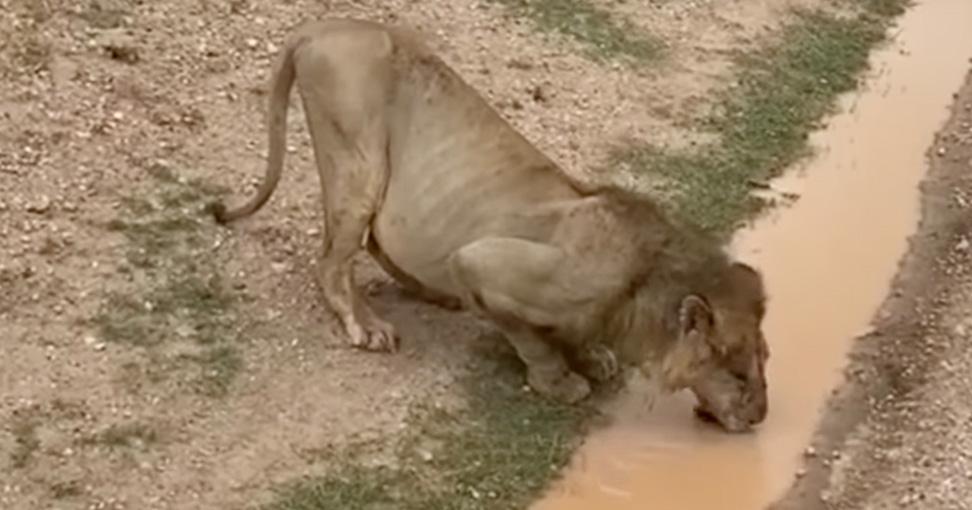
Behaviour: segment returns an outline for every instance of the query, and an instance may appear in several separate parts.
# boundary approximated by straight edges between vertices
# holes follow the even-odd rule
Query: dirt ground
[[[674,147],[698,143],[703,137],[690,127],[731,73],[732,55],[780,23],[792,6],[820,6],[823,0],[785,0],[593,2],[629,19],[661,42],[666,57],[641,68],[590,60],[575,40],[541,33],[496,2],[335,0],[136,1],[0,0],[0,474],[0,509],[204,509],[237,508],[264,501],[279,484],[322,470],[329,451],[355,441],[390,441],[408,426],[408,409],[417,402],[447,403],[461,398],[453,383],[478,362],[474,351],[483,329],[465,314],[446,312],[408,299],[366,259],[361,260],[358,283],[367,286],[373,303],[403,334],[403,353],[390,357],[345,349],[329,332],[333,322],[320,305],[314,274],[320,235],[318,188],[300,110],[291,115],[288,170],[270,204],[250,221],[227,231],[197,218],[195,209],[222,186],[237,200],[252,192],[263,165],[265,88],[270,61],[290,27],[310,17],[353,16],[408,24],[428,34],[434,47],[532,141],[577,175],[648,185],[628,172],[598,173],[613,146],[634,141]],[[963,402],[972,356],[965,345],[972,328],[964,316],[971,298],[967,201],[972,200],[972,92],[967,85],[957,102],[956,115],[934,149],[936,163],[926,189],[926,223],[873,335],[861,340],[850,373],[853,381],[836,397],[807,471],[784,502],[790,508],[835,507],[899,508],[906,499],[918,508],[961,508],[972,480],[972,447],[966,433],[972,409]]]
[[[756,0],[732,2],[601,2],[660,40],[667,57],[642,68],[594,62],[569,38],[544,34],[497,3],[438,1],[131,1],[0,0],[0,368],[0,508],[227,508],[263,501],[276,485],[320,470],[327,452],[355,440],[391,441],[405,427],[408,410],[414,402],[446,402],[459,398],[452,384],[476,359],[472,352],[481,327],[463,314],[449,313],[408,300],[364,258],[358,284],[369,286],[376,310],[388,316],[403,334],[404,352],[393,357],[346,350],[330,333],[331,319],[321,308],[313,275],[320,234],[317,185],[301,113],[292,116],[288,171],[269,206],[254,219],[232,230],[219,229],[194,215],[199,204],[223,186],[238,199],[251,192],[263,166],[265,89],[269,64],[287,31],[303,19],[328,16],[354,16],[406,23],[427,33],[435,47],[520,130],[571,171],[579,175],[602,164],[613,146],[633,140],[667,146],[695,143],[698,136],[684,126],[706,109],[709,92],[727,79],[732,54],[781,21],[788,8],[817,1]],[[600,176],[639,185],[637,178],[622,171]]]
[[[968,397],[972,384],[972,254],[972,217],[969,206],[972,195],[972,72],[956,96],[951,116],[928,151],[932,167],[923,185],[923,218],[918,232],[910,239],[910,249],[893,284],[893,289],[877,315],[873,331],[858,339],[846,371],[847,381],[831,399],[816,438],[806,453],[806,473],[773,509],[972,509],[972,406]]]

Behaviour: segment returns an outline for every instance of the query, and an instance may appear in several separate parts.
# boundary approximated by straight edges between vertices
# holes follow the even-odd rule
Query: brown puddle
[[[851,340],[865,330],[885,294],[919,216],[918,185],[926,169],[926,151],[947,116],[947,109],[965,74],[972,51],[972,0],[925,0],[902,17],[894,43],[872,55],[873,72],[864,92],[843,97],[842,109],[812,141],[819,155],[805,165],[807,172],[792,172],[774,183],[774,188],[800,193],[801,197],[793,206],[777,210],[737,237],[733,251],[765,273],[770,301],[765,327],[772,353],[768,368],[771,413],[755,434],[732,437],[692,418],[693,399],[687,392],[657,402],[653,411],[646,410],[635,387],[615,403],[613,425],[594,433],[578,453],[564,477],[533,510],[722,509],[762,509],[783,494],[792,481],[803,449],[809,442],[828,394],[839,382]]]

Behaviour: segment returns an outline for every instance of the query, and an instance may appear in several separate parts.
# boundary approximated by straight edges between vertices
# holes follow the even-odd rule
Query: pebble
[[[51,205],[51,201],[49,197],[43,195],[38,197],[37,201],[31,203],[26,206],[26,211],[37,214],[43,214],[49,211]]]

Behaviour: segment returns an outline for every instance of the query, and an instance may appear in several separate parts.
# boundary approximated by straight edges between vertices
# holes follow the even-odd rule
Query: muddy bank
[[[969,508],[972,503],[972,408],[968,397],[972,384],[972,324],[968,312],[972,307],[972,284],[970,240],[972,225],[969,203],[972,198],[972,74],[968,75],[964,87],[957,93],[950,120],[939,133],[929,152],[931,168],[922,186],[922,218],[919,230],[910,240],[910,250],[870,332],[858,338],[844,374],[847,380],[829,400],[824,418],[805,457],[805,468],[785,497],[770,508],[777,510],[803,509],[900,508],[944,509]]]

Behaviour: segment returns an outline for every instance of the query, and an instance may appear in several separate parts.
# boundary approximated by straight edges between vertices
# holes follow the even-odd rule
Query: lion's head
[[[769,354],[768,347],[761,330],[761,325],[765,311],[765,295],[761,276],[753,268],[741,263],[729,265],[725,275],[703,293],[691,293],[680,298],[675,325],[678,334],[662,363],[662,373],[665,385],[672,390],[690,388],[698,399],[697,416],[715,421],[729,432],[742,432],[763,421],[767,413],[767,387],[764,368]]]

